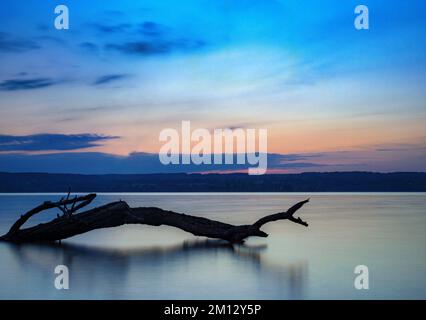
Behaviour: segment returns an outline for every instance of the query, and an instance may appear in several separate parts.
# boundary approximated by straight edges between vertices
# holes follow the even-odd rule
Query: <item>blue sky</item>
[[[283,157],[273,168],[290,172],[339,170],[426,171],[426,114],[425,71],[426,1],[405,1],[308,0],[304,1],[265,0],[205,1],[94,1],[21,1],[3,0],[0,7],[0,170],[33,171],[34,159],[43,158],[55,172],[62,170],[60,158],[74,162],[82,152],[103,161],[103,172],[113,172],[107,158],[131,161],[138,154],[156,154],[160,147],[158,136],[161,129],[179,127],[182,120],[190,120],[194,127],[213,128],[267,128],[269,133],[269,152]],[[54,7],[65,3],[70,9],[70,30],[57,30],[53,27]],[[360,4],[368,5],[370,13],[370,30],[356,30],[353,25],[355,7]],[[131,170],[138,172],[167,170],[161,167],[151,168],[140,159],[140,165]],[[87,171],[83,163],[73,171]],[[299,155],[299,159],[290,161],[287,155]],[[17,168],[14,163],[19,157],[21,165]]]

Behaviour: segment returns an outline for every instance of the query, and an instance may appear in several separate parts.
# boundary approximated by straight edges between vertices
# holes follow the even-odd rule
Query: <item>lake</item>
[[[235,224],[250,224],[265,215],[285,210],[293,204],[309,197],[312,201],[296,213],[310,224],[308,228],[288,221],[278,221],[266,225],[261,229],[270,234],[268,238],[251,238],[245,245],[232,247],[222,242],[200,238],[171,227],[134,225],[98,230],[63,241],[59,244],[30,244],[20,245],[0,243],[0,299],[426,299],[426,193],[326,193],[304,194],[297,193],[255,194],[141,194],[99,194],[91,207],[122,199],[132,206],[154,206],[189,214],[197,215]],[[59,200],[61,194],[0,194],[0,233],[4,234],[19,215],[46,200]],[[70,290],[57,290],[54,286],[54,268],[61,263],[69,268]],[[356,265],[366,265],[369,271],[369,290],[357,290],[354,286]],[[30,226],[56,217],[57,211],[48,211],[32,218]]]

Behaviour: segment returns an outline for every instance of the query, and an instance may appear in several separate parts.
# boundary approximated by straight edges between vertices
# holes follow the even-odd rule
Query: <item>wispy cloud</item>
[[[30,50],[39,49],[40,45],[34,41],[22,39],[18,39],[14,37],[13,36],[3,32],[0,32],[0,52],[10,52],[15,53],[22,52]]]
[[[50,134],[46,133],[44,134],[28,135],[24,136],[0,135],[0,152],[21,151],[49,151],[56,150],[60,151],[84,149],[99,146],[102,141],[119,138],[115,136],[105,136],[94,134],[79,134],[75,135],[59,134]]]
[[[169,26],[149,20],[138,23],[120,22],[115,24],[98,22],[89,24],[97,33],[101,33],[103,39],[113,35],[114,40],[102,45],[89,42],[82,43],[80,46],[85,49],[95,51],[98,47],[102,47],[107,50],[117,51],[124,54],[141,55],[149,55],[164,54],[178,51],[183,52],[200,49],[206,45],[205,41],[200,39],[191,37],[187,33]],[[118,35],[123,40],[117,40]]]
[[[110,83],[116,81],[121,80],[129,76],[125,74],[111,74],[109,75],[104,75],[97,78],[93,84],[96,85],[102,85]]]
[[[96,23],[92,23],[91,25],[95,30],[99,32],[108,34],[115,33],[121,33],[129,31],[132,27],[132,24],[126,23],[110,24]]]
[[[180,38],[182,39],[171,40],[157,39],[149,39],[131,42],[127,42],[118,44],[108,44],[104,47],[109,50],[115,50],[122,53],[126,54],[141,55],[148,55],[165,54],[175,52],[186,52],[200,49],[205,46],[205,41],[199,40]]]
[[[56,84],[60,82],[59,81],[47,78],[35,78],[31,79],[10,79],[0,82],[0,91],[8,91],[27,90],[38,89],[48,87]]]
[[[103,47],[108,50],[114,50],[125,54],[142,55],[148,55],[163,54],[175,52],[184,52],[201,49],[206,45],[206,41],[189,36],[185,33],[180,31],[153,21],[145,21],[139,24],[118,24],[113,26],[109,25],[98,25],[98,29],[102,30],[105,34],[109,34],[119,32],[126,35],[129,40],[118,42],[110,42]]]
[[[166,27],[160,24],[150,21],[146,21],[140,25],[140,30],[142,33],[143,34],[149,36],[159,36],[166,32]]]
[[[392,143],[388,144],[385,144],[377,146],[375,150],[379,152],[394,152],[413,151],[426,151],[426,143],[420,143],[416,144],[412,143]]]
[[[80,48],[86,50],[88,52],[93,53],[97,53],[99,50],[99,46],[96,44],[92,42],[81,42],[79,46]]]
[[[96,32],[101,33],[105,36],[118,33],[122,35],[130,36],[134,36],[143,35],[152,37],[155,36],[166,35],[167,32],[171,32],[173,29],[162,24],[152,21],[145,21],[141,23],[132,23],[124,22],[112,24],[110,23],[103,23],[99,22],[95,23],[91,23],[90,25]]]

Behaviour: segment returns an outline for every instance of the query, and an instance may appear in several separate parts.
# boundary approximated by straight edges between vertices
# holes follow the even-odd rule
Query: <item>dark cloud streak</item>
[[[166,30],[167,28],[157,23],[150,21],[146,21],[140,25],[140,30],[142,33],[143,34],[147,36],[159,36],[166,32]]]
[[[127,23],[111,24],[94,23],[90,25],[97,31],[105,34],[118,33],[122,33],[127,32],[132,28],[132,24]]]
[[[37,43],[33,41],[23,39],[19,39],[14,37],[13,36],[3,32],[0,32],[0,52],[18,53],[41,48],[41,46]]]
[[[0,135],[0,152],[23,151],[64,151],[84,149],[99,146],[101,142],[119,138],[115,136],[105,136],[93,134],[78,134],[74,135],[60,134],[51,134],[45,133],[43,134],[39,134],[23,136]]]
[[[83,49],[89,52],[92,52],[97,53],[99,49],[98,45],[94,44],[96,43],[88,42],[83,42],[78,46]]]
[[[191,165],[163,165],[159,159],[158,154],[138,152],[125,156],[119,156],[111,154],[95,152],[75,152],[71,153],[61,152],[63,153],[43,154],[0,154],[0,171],[19,172],[44,172],[59,173],[63,172],[72,173],[95,174],[122,173],[130,174],[145,173],[175,173],[184,172],[189,173],[202,172],[229,171],[244,170],[252,166],[248,164],[240,165],[236,163],[236,158],[233,164]],[[278,154],[272,155],[268,155],[268,169],[294,170],[303,169],[327,168],[327,165],[307,162],[293,162],[294,156],[290,157]],[[300,155],[298,159],[302,159],[304,155]],[[289,163],[283,159],[291,159]]]
[[[146,56],[149,55],[153,55],[166,54],[176,52],[185,52],[194,51],[202,48],[205,46],[205,42],[198,40],[185,39],[171,40],[172,41],[157,39],[155,40],[143,40],[132,42],[127,42],[119,44],[108,44],[104,47],[109,50],[114,50],[126,54]]]
[[[51,86],[56,84],[60,82],[58,81],[47,78],[35,78],[33,79],[12,79],[4,80],[4,81],[0,83],[0,91],[9,91],[26,90],[30,90],[43,88]]]
[[[110,83],[116,81],[121,80],[129,76],[125,74],[111,74],[109,75],[104,75],[97,78],[93,84],[94,85],[99,86],[97,85],[102,85]]]

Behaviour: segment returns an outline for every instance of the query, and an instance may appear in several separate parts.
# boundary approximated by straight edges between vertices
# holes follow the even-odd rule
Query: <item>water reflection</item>
[[[262,252],[268,249],[265,245],[231,245],[223,241],[205,240],[201,241],[190,241],[167,247],[147,247],[139,249],[106,249],[66,243],[42,244],[3,244],[9,251],[15,261],[14,265],[21,267],[14,270],[17,282],[24,271],[26,281],[33,281],[39,298],[82,298],[95,299],[99,298],[122,299],[175,299],[192,298],[196,299],[213,298],[248,298],[258,299],[267,298],[296,299],[303,298],[308,274],[308,265],[306,260],[286,265],[273,265],[264,260]],[[52,289],[50,280],[54,278],[53,269],[57,264],[63,264],[69,267],[71,288],[67,297]],[[50,275],[38,278],[31,275]]]
[[[311,197],[311,204],[303,210],[302,216],[311,223],[309,228],[300,228],[286,222],[279,222],[264,226],[270,237],[249,242],[247,246],[233,247],[212,241],[182,242],[193,237],[171,227],[128,226],[94,231],[66,241],[61,245],[13,245],[0,243],[0,299],[40,298],[45,299],[265,299],[426,299],[425,267],[426,263],[426,252],[423,245],[426,241],[426,194],[341,194],[208,194],[180,195],[160,194],[111,194],[99,195],[96,205],[123,199],[132,206],[154,206],[236,224],[242,224],[256,220],[266,213],[278,212],[299,200]],[[16,219],[16,214],[50,199],[52,195],[0,195],[0,233],[6,232]],[[374,280],[370,290],[355,290],[353,268],[360,264],[368,265]],[[67,264],[70,268],[70,290],[57,291],[54,287],[54,267],[59,264]],[[267,243],[268,246],[252,247],[251,243]],[[51,219],[47,216],[39,215],[39,219]]]

